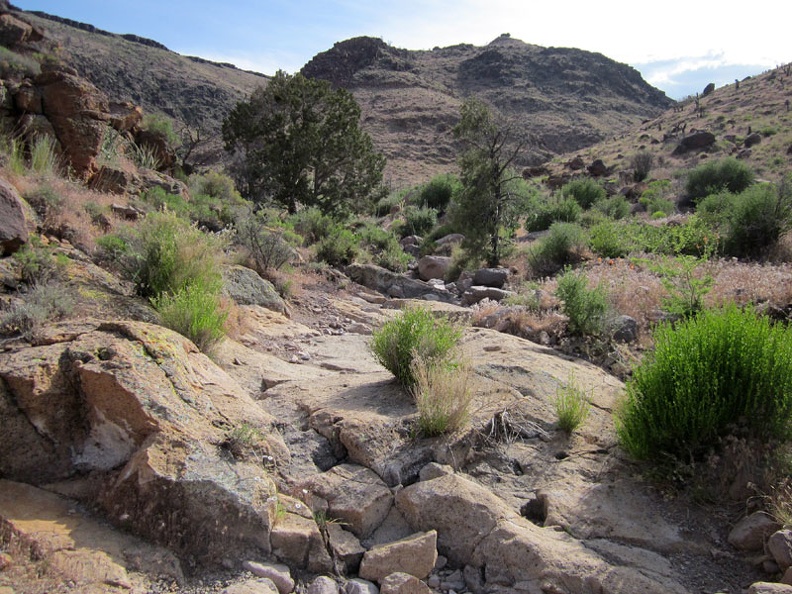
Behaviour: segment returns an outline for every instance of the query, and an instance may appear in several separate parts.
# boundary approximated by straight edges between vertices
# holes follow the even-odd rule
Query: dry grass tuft
[[[462,362],[452,365],[445,363],[434,363],[421,357],[416,357],[411,364],[416,383],[411,390],[418,409],[417,429],[420,434],[427,437],[436,436],[457,431],[466,425],[469,420],[472,395],[470,388],[471,369],[468,363]]]

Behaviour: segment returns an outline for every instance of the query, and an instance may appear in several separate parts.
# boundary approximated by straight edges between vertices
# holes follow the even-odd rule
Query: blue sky
[[[788,28],[792,15],[792,4],[782,0],[756,0],[741,4],[739,9],[705,0],[656,0],[647,2],[618,0],[520,0],[312,0],[300,2],[281,0],[239,0],[224,3],[199,0],[11,0],[23,10],[39,10],[87,23],[115,33],[132,33],[155,40],[180,53],[233,64],[270,75],[279,69],[295,73],[314,55],[331,47],[335,42],[361,35],[380,37],[394,46],[410,49],[428,49],[463,43],[484,45],[504,32],[526,42],[544,46],[573,47],[596,52],[638,68],[646,80],[676,99],[701,91],[710,81],[720,86],[792,61],[792,44],[788,40]]]

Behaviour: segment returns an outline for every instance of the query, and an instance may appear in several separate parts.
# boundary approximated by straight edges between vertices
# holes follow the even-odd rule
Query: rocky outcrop
[[[451,258],[443,256],[427,255],[418,260],[418,273],[421,280],[426,281],[434,279],[445,279],[451,264]]]
[[[711,132],[703,131],[698,131],[683,138],[673,153],[675,155],[681,155],[694,150],[704,150],[712,146],[715,142],[716,138]]]
[[[92,485],[91,492],[100,493],[94,499],[114,522],[169,547],[180,555],[216,565],[233,552],[269,553],[275,503],[275,486],[259,460],[237,456],[245,447],[232,448],[236,426],[250,426],[248,447],[275,460],[289,454],[273,427],[274,420],[245,395],[245,391],[183,337],[162,328],[140,322],[87,325],[62,334],[53,343],[19,349],[0,358],[0,376],[3,381],[0,396],[0,449],[20,454],[0,459],[0,472],[6,477],[36,484],[80,479]]]
[[[261,278],[254,270],[239,265],[227,266],[223,271],[224,293],[240,305],[256,305],[285,315],[288,314],[288,307],[271,282]]]
[[[26,210],[22,200],[15,188],[5,180],[0,179],[0,255],[8,255],[15,252],[28,241]]]
[[[448,302],[456,301],[456,296],[418,279],[412,279],[402,274],[396,273],[375,265],[365,264],[353,264],[345,268],[346,275],[355,282],[390,297],[399,298],[422,298]]]

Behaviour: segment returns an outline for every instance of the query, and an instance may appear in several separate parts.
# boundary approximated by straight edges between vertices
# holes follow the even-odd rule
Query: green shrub
[[[648,267],[659,276],[667,294],[662,299],[664,309],[673,315],[688,317],[704,310],[704,298],[710,291],[714,282],[713,277],[700,269],[702,261],[695,257],[687,255],[683,255],[672,259],[664,258],[658,262],[649,262]]]
[[[636,458],[657,460],[669,455],[685,460],[705,454],[723,436],[735,433],[763,439],[788,439],[792,430],[792,328],[771,322],[749,310],[743,311],[732,305],[722,309],[706,311],[677,325],[663,324],[654,333],[655,350],[635,370],[627,386],[627,398],[616,416],[617,433],[623,447]]]
[[[472,392],[469,387],[470,367],[464,363],[453,365],[439,365],[417,356],[412,362],[412,372],[415,382],[411,389],[418,411],[417,430],[422,436],[431,437],[453,432],[463,427],[469,419]]]
[[[402,248],[397,239],[393,234],[375,225],[366,225],[357,232],[361,245],[372,257],[375,264],[396,272],[402,272],[406,271],[411,258]]]
[[[558,280],[556,294],[562,302],[562,312],[569,318],[568,329],[573,334],[584,336],[598,336],[602,332],[608,307],[607,294],[601,285],[591,290],[587,288],[588,281],[583,273],[568,269]]]
[[[225,334],[224,326],[229,312],[222,306],[219,294],[219,286],[205,286],[195,283],[190,283],[173,293],[164,293],[152,299],[152,303],[159,314],[163,325],[179,333],[193,341],[200,350],[205,353],[211,353],[216,345],[220,342]]]
[[[555,223],[550,227],[549,234],[527,252],[528,263],[534,273],[540,275],[554,274],[566,266],[582,261],[588,243],[588,239],[584,230],[579,225],[572,223]]]
[[[16,252],[12,256],[18,268],[21,279],[28,285],[46,284],[56,279],[62,273],[68,262],[68,258],[56,255],[51,247],[43,244],[38,238],[34,238],[30,243],[24,245]]]
[[[630,204],[624,196],[618,195],[600,201],[596,205],[596,209],[609,218],[615,220],[619,220],[627,217],[630,213],[631,208]]]
[[[143,118],[141,124],[142,129],[162,137],[166,141],[169,146],[176,148],[181,145],[181,140],[174,129],[172,120],[166,116],[158,114],[146,114]]]
[[[640,151],[634,155],[631,160],[631,165],[633,169],[633,178],[635,182],[640,182],[645,180],[648,176],[654,161],[654,156],[650,153],[646,151]]]
[[[728,157],[717,161],[709,161],[695,168],[688,173],[686,184],[686,192],[692,199],[696,200],[724,190],[734,193],[739,193],[746,189],[753,184],[755,177],[754,173],[748,165],[732,157]]]
[[[237,240],[247,250],[254,267],[262,276],[272,271],[279,270],[292,261],[295,257],[296,253],[292,244],[301,239],[283,228],[269,225],[265,214],[258,213],[254,216],[249,216],[237,222]]]
[[[626,225],[624,231],[632,246],[630,251],[642,251],[648,253],[671,255],[681,255],[708,256],[713,254],[717,251],[719,243],[719,234],[707,220],[695,214],[690,216],[681,224],[653,225],[638,222]]]
[[[50,176],[57,173],[59,164],[54,142],[49,136],[45,134],[37,137],[33,142],[30,151],[30,170],[35,173],[41,175]]]
[[[608,221],[596,225],[589,230],[589,245],[594,253],[604,258],[617,258],[626,256],[630,251],[630,244],[624,233],[625,226],[623,225]]]
[[[128,155],[139,169],[146,169],[157,170],[162,166],[162,161],[156,148],[148,144],[139,145],[135,143],[130,143],[129,148]]]
[[[338,225],[330,229],[329,234],[316,244],[316,255],[318,259],[334,267],[349,265],[354,261],[359,252],[359,239],[353,232]]]
[[[69,315],[72,311],[75,303],[74,297],[62,284],[51,282],[37,283],[25,296],[24,300],[11,306],[0,319],[0,332],[4,334],[12,334],[17,333],[24,339],[30,341],[48,324]]]
[[[459,179],[455,176],[451,174],[442,174],[435,177],[422,187],[418,196],[418,204],[424,207],[434,209],[439,212],[445,211],[454,195],[461,191],[462,185]]]
[[[786,191],[771,184],[757,184],[738,194],[727,206],[726,215],[727,228],[724,232],[724,250],[727,255],[739,257],[761,257],[768,248],[776,244],[784,232],[788,230],[792,224],[792,191]]]
[[[525,220],[524,228],[530,232],[548,230],[552,224],[556,222],[562,222],[573,223],[579,220],[583,211],[582,207],[572,198],[561,198],[557,196],[547,202],[530,211]]]
[[[97,259],[103,262],[117,263],[128,256],[130,248],[129,244],[126,238],[116,234],[107,234],[96,239],[97,253]]]
[[[405,310],[397,317],[387,322],[378,330],[373,333],[370,347],[377,361],[392,373],[401,385],[409,388],[416,383],[413,365],[415,359],[420,358],[426,365],[447,364],[449,358],[458,344],[462,334],[461,330],[443,318],[436,318],[429,309],[417,308],[410,308]]]
[[[289,217],[288,221],[293,227],[295,232],[303,237],[303,244],[307,246],[313,245],[327,237],[338,224],[332,217],[324,214],[316,207],[301,210]]]
[[[606,191],[601,185],[591,178],[587,177],[573,180],[568,183],[561,188],[561,195],[565,198],[572,198],[584,209],[588,209],[598,202],[606,197]]]
[[[402,223],[399,227],[399,232],[402,238],[412,235],[424,236],[429,233],[437,224],[437,211],[432,208],[417,208],[413,206],[408,206],[402,212],[404,219]]]
[[[573,374],[571,375],[567,383],[557,388],[554,404],[558,420],[558,428],[567,433],[570,434],[581,425],[588,415],[590,408],[590,403],[586,393],[578,386]]]
[[[191,194],[196,195],[205,195],[225,201],[233,202],[240,199],[239,193],[237,192],[233,181],[229,176],[219,172],[213,171],[208,171],[203,174],[194,174],[189,177],[188,184]]]

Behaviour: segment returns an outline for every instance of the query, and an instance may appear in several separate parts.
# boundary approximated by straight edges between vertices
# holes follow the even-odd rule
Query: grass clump
[[[560,192],[564,198],[573,198],[584,210],[590,208],[606,197],[606,191],[600,184],[591,178],[587,177],[573,180],[563,186]]]
[[[608,308],[607,295],[604,288],[599,285],[593,289],[587,289],[588,280],[583,273],[567,270],[558,280],[556,294],[562,302],[562,312],[569,318],[568,329],[573,334],[584,336],[597,336],[602,333]]]
[[[470,367],[465,363],[450,365],[437,364],[422,357],[415,357],[410,365],[415,382],[411,389],[418,410],[417,431],[426,438],[453,432],[461,428],[468,422],[472,395],[469,385],[470,375]]]
[[[548,235],[528,251],[527,256],[529,265],[535,275],[545,275],[554,274],[566,266],[578,263],[583,260],[588,242],[587,234],[582,227],[573,223],[554,223],[550,228]]]
[[[373,333],[370,347],[376,359],[395,376],[397,381],[408,389],[417,383],[412,363],[416,359],[421,359],[427,365],[433,365],[448,361],[461,338],[462,331],[443,318],[436,318],[427,308],[407,308],[398,317],[385,323],[381,328]]]
[[[677,325],[663,324],[654,333],[655,351],[636,368],[627,386],[627,397],[616,416],[617,433],[623,447],[636,458],[659,460],[668,456],[683,460],[700,458],[724,436],[738,432],[759,439],[788,439],[792,433],[790,418],[792,414],[792,328],[777,325],[751,311],[731,305],[715,310],[707,310]]]
[[[573,375],[566,384],[557,388],[554,404],[558,420],[558,428],[568,434],[570,434],[581,425],[589,414],[590,406],[589,399],[583,389],[579,387]]]
[[[189,284],[173,293],[164,293],[152,299],[152,303],[159,313],[163,325],[191,339],[202,352],[211,353],[214,347],[221,341],[225,334],[225,325],[228,315],[228,310],[222,307],[220,300],[219,287],[213,286],[203,286],[199,284]]]

